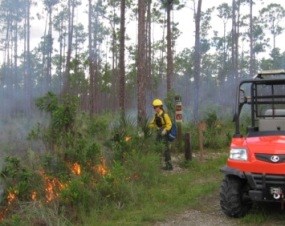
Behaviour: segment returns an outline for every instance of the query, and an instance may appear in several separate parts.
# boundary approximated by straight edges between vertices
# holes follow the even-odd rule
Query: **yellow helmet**
[[[163,104],[163,103],[160,99],[156,99],[152,101],[154,102],[151,104],[155,107],[158,106],[162,106]]]

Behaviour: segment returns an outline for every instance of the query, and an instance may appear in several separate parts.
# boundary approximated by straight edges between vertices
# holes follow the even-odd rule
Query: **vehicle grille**
[[[285,161],[285,155],[283,154],[274,155],[270,154],[255,154],[256,159],[259,159],[257,160],[273,163],[284,163]],[[275,157],[277,156],[279,158],[277,162],[276,160],[276,162],[272,161],[272,156],[276,156]]]
[[[252,173],[251,175],[255,185],[257,189],[261,189],[266,187],[275,186],[285,187],[285,175],[276,175],[260,174]]]

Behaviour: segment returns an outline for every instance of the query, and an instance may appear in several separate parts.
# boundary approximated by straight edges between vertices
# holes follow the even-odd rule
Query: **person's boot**
[[[162,169],[167,170],[173,170],[173,167],[171,163],[170,162],[166,162],[166,164],[164,168]]]

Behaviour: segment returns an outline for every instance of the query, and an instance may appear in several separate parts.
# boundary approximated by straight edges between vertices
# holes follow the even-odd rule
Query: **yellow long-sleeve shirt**
[[[150,128],[165,129],[166,131],[170,131],[171,127],[172,127],[172,123],[170,118],[169,115],[162,110],[160,112],[155,114],[153,118],[150,122],[149,126]]]

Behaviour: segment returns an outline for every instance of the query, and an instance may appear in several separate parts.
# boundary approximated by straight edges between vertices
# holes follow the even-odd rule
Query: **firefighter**
[[[154,99],[152,104],[155,112],[155,114],[149,125],[151,129],[152,128],[156,128],[157,130],[157,141],[162,142],[163,142],[165,146],[164,153],[165,167],[162,169],[168,170],[172,170],[173,168],[171,161],[170,149],[170,145],[168,140],[167,138],[167,134],[170,130],[172,126],[172,123],[170,118],[168,114],[164,111],[163,106],[163,102],[159,99]]]

